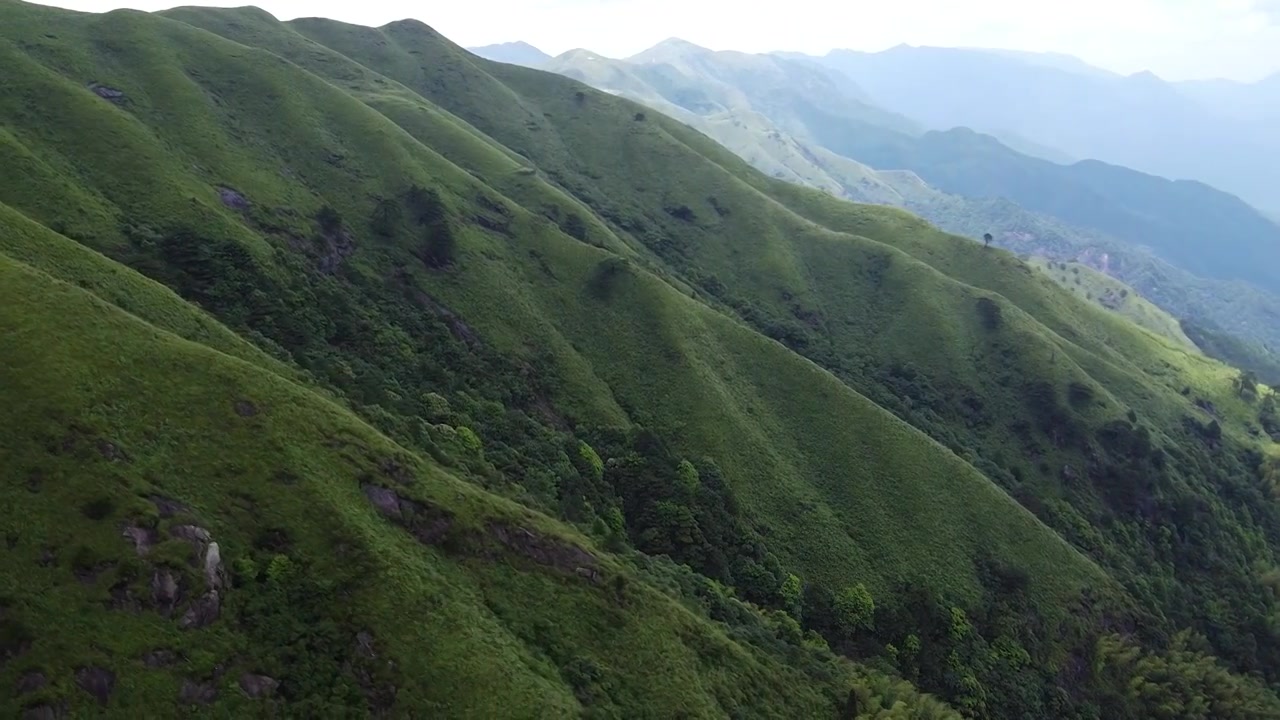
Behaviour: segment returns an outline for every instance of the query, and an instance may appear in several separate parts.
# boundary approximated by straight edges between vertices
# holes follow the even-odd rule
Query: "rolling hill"
[[[794,110],[825,101],[844,91],[850,104],[865,102],[865,92],[847,85],[814,85],[811,93],[800,80],[789,82],[787,101],[778,101],[779,93],[754,91],[771,68],[804,64],[803,59],[713,52],[687,43],[667,42],[644,65],[575,50],[548,62],[542,67],[638,101],[694,126],[771,176],[814,187],[848,199],[907,208],[947,230],[978,238],[992,232],[998,245],[1022,254],[1044,255],[1065,263],[1107,257],[1107,264],[1095,266],[1136,289],[1174,316],[1269,347],[1280,343],[1280,302],[1271,273],[1280,227],[1234,198],[1197,184],[1169,182],[1121,168],[1092,163],[1061,166],[1021,154],[987,136],[962,130],[919,136],[864,122],[856,113],[831,114],[815,120]],[[732,69],[745,66],[756,68],[750,79],[737,80]],[[1204,250],[1209,237],[1215,238],[1215,251]]]
[[[1010,254],[943,233],[900,210],[851,203],[766,176],[692,128],[565,77],[474,57],[416,20],[371,29],[313,18],[283,24],[256,8],[78,14],[9,1],[0,6],[0,159],[16,171],[0,177],[0,327],[0,378],[15,398],[0,415],[6,555],[0,566],[0,685],[6,714],[176,714],[204,704],[209,714],[499,717],[1147,717],[1155,706],[1172,716],[1265,717],[1279,709],[1273,573],[1280,522],[1252,425],[1267,404],[1233,372],[1076,297]]]

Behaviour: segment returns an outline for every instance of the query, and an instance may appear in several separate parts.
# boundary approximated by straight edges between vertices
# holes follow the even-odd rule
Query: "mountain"
[[[765,176],[697,131],[640,105],[554,74],[479,59],[415,20],[370,29],[316,18],[283,23],[255,8],[80,14],[8,1],[0,7],[0,154],[0,264],[0,378],[10,395],[1,416],[0,687],[5,716],[123,716],[741,717],[768,716],[883,718],[1024,717],[1272,717],[1280,709],[1274,573],[1280,530],[1272,468],[1250,427],[1274,415],[1269,390],[1071,294],[1011,254],[941,232],[901,210],[852,203]]]
[[[584,50],[564,54],[544,67],[651,106],[704,132],[770,176],[808,185],[851,200],[904,207],[952,231],[978,238],[991,231],[998,244],[1026,255],[1046,256],[1061,262],[1106,258],[1105,271],[1135,288],[1174,316],[1270,345],[1280,343],[1280,299],[1272,276],[1280,228],[1234,198],[1195,183],[1171,183],[1121,168],[1091,162],[1065,167],[1023,155],[985,135],[960,130],[919,136],[894,130],[894,124],[868,122],[860,90],[851,85],[801,81],[813,71],[811,61],[710,51],[682,41],[669,41],[641,56],[643,63],[609,59]],[[1221,251],[1206,254],[1202,249],[1204,237],[1217,237]],[[841,101],[854,108],[843,112],[810,112],[816,106],[838,107]],[[782,79],[775,83],[760,80],[774,75]]]
[[[1127,76],[1086,71],[1063,62],[980,50],[900,46],[876,54],[836,50],[818,60],[843,72],[865,89],[875,103],[918,120],[934,131],[962,127],[990,133],[1009,132],[1077,158],[1099,160],[1174,179],[1199,180],[1237,195],[1255,205],[1273,210],[1280,207],[1280,175],[1280,140],[1272,130],[1272,117],[1226,113],[1219,106],[1202,102],[1148,72]]]
[[[1176,87],[1190,97],[1221,112],[1240,118],[1274,123],[1280,116],[1280,72],[1255,83],[1243,83],[1225,80],[1190,81],[1177,83]]]
[[[539,67],[552,57],[531,45],[522,41],[516,41],[468,48],[469,51],[479,56],[490,60],[529,67]]]
[[[964,128],[943,132],[930,132],[918,139],[903,139],[893,145],[850,135],[837,151],[875,167],[910,169],[941,190],[970,197],[1006,197],[1024,208],[1056,217],[1076,226],[1093,229],[1140,246],[1147,246],[1172,263],[1212,279],[1248,281],[1267,292],[1280,292],[1280,226],[1233,196],[1200,183],[1169,180],[1093,160],[1063,166],[1019,154],[989,137]]]

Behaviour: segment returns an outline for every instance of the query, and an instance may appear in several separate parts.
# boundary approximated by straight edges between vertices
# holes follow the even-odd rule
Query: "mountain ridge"
[[[0,682],[23,689],[5,711],[135,713],[214,703],[211,711],[312,714],[429,711],[448,716],[725,716],[764,714],[897,718],[1143,715],[1154,703],[1178,713],[1209,701],[1223,717],[1257,717],[1275,707],[1272,637],[1241,643],[1276,608],[1264,576],[1278,529],[1247,428],[1260,406],[1236,393],[1232,373],[1074,297],[1008,253],[941,232],[903,211],[853,204],[767,177],[691,128],[565,77],[475,58],[418,22],[367,28],[318,19],[281,23],[262,11],[190,8],[84,17],[17,3],[0,6],[0,53],[18,71],[0,76],[0,154],[22,160],[23,177],[0,177],[2,323],[25,340],[0,347],[24,394],[6,414],[3,528],[13,553],[0,566]],[[206,316],[297,370],[298,383],[262,369],[269,361],[215,329],[187,328],[250,358],[233,362],[156,326],[185,327]],[[60,269],[120,301],[137,295],[135,316],[8,259],[12,252]],[[1170,678],[1179,695],[1133,693],[1151,678]],[[54,536],[32,535],[22,520],[35,514]],[[12,36],[45,38],[17,49]]]

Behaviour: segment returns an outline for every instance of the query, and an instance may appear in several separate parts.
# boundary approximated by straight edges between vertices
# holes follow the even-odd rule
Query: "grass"
[[[588,543],[574,532],[482,491],[407,453],[340,407],[266,370],[159,329],[80,289],[5,257],[0,259],[6,343],[2,354],[15,411],[3,416],[6,453],[5,506],[3,530],[11,545],[0,581],[6,619],[31,630],[31,646],[0,671],[10,685],[26,672],[42,671],[53,683],[33,697],[11,697],[6,712],[45,701],[86,708],[91,699],[71,685],[73,670],[85,664],[109,668],[117,675],[108,709],[114,715],[172,710],[183,678],[209,682],[220,691],[219,710],[239,714],[263,711],[234,688],[240,673],[270,671],[270,651],[243,630],[256,588],[244,575],[245,562],[261,564],[280,551],[344,595],[325,600],[341,633],[370,632],[385,657],[395,658],[396,699],[402,706],[460,716],[577,716],[582,710],[562,667],[594,667],[611,703],[665,717],[678,708],[694,717],[720,717],[729,699],[756,709],[820,714],[831,700],[810,681],[758,650],[730,640],[712,624],[644,584],[617,561],[603,560],[608,578],[631,579],[623,601],[607,581],[598,585],[514,558],[456,553],[422,545],[377,514],[359,490],[389,457],[408,464],[411,481],[396,492],[452,513],[456,537],[480,536],[487,522],[517,523],[565,543]],[[220,621],[205,629],[182,631],[155,611],[111,607],[122,586],[145,607],[152,571],[166,566],[161,549],[184,558],[190,549],[163,546],[139,559],[119,528],[133,523],[162,533],[183,521],[208,527],[234,577]],[[173,668],[149,668],[141,660],[144,653],[166,648],[183,658]],[[174,499],[186,506],[174,520],[162,517],[147,497]],[[831,661],[834,687],[855,682],[852,668]],[[202,581],[180,561],[174,567],[196,593]],[[267,530],[286,541],[268,550],[262,540]],[[323,660],[303,655],[287,673]],[[87,566],[100,569],[95,580],[75,576]],[[247,400],[256,412],[247,417],[235,408]],[[128,371],[146,365],[146,376]]]
[[[15,510],[0,516],[19,537],[21,561],[0,564],[1,594],[26,629],[81,612],[77,634],[52,632],[0,671],[5,683],[38,666],[56,680],[44,694],[14,702],[89,702],[69,680],[78,661],[117,669],[113,712],[172,702],[183,677],[219,684],[228,713],[250,707],[232,686],[241,671],[290,675],[290,702],[322,702],[303,680],[332,678],[335,705],[358,705],[394,683],[397,706],[453,716],[623,716],[830,715],[853,687],[861,696],[905,694],[911,712],[942,714],[932,702],[829,653],[797,627],[728,598],[745,587],[668,594],[592,525],[627,487],[595,492],[589,512],[573,510],[579,473],[563,448],[611,428],[653,430],[677,459],[714,460],[729,487],[725,509],[789,573],[831,594],[863,582],[881,607],[897,608],[902,582],[914,582],[977,617],[994,613],[986,558],[1026,575],[1026,606],[1012,611],[1078,629],[1071,605],[1087,592],[1108,613],[1145,605],[1161,629],[1187,627],[1228,598],[1201,584],[1218,571],[1253,595],[1276,528],[1237,461],[1256,409],[1233,393],[1232,372],[1074,296],[1011,255],[942,233],[903,212],[849,203],[767,178],[693,129],[558,76],[476,60],[417,22],[368,29],[314,19],[283,24],[255,9],[77,15],[13,2],[1,7],[0,50],[18,71],[0,76],[1,149],[30,175],[0,178],[0,244],[6,367],[21,395],[0,419],[13,443],[3,489]],[[143,497],[152,492],[179,499],[215,537],[236,574],[223,623],[185,634],[154,613],[107,610],[116,580],[145,595],[150,560],[133,561],[119,531],[132,518],[172,527]],[[1185,468],[1147,467],[1174,510],[1200,507],[1199,537],[1161,556],[1165,519],[1126,516],[1110,506],[1104,481],[1071,486],[1060,469],[1112,458],[1096,438],[1129,417]],[[381,201],[403,201],[411,185],[438,192],[458,247],[444,269],[423,262],[423,230],[403,219],[378,232],[370,219]],[[601,584],[537,564],[493,538],[492,523],[516,524],[599,557]],[[360,489],[372,480],[455,518],[441,544],[425,546],[375,513]],[[1205,471],[1209,456],[1181,422],[1212,400],[1229,446],[1213,457],[1229,479]],[[1046,678],[1085,649],[1066,632],[1029,643]],[[392,679],[354,653],[350,639],[365,626],[398,664]],[[162,638],[193,656],[179,669],[152,671],[136,660]],[[75,580],[68,557],[113,564],[92,584]],[[885,620],[867,655],[907,640]],[[280,529],[295,574],[272,565]],[[36,570],[43,544],[58,546],[58,564]],[[92,93],[90,79],[124,92],[118,103]],[[408,468],[415,482],[399,487],[387,460]],[[605,459],[605,475],[635,459],[621,452]],[[475,431],[479,446],[459,451],[462,426]],[[247,208],[222,202],[220,188],[241,193]],[[52,450],[75,424],[71,455]],[[102,457],[103,437],[130,459]],[[24,485],[35,469],[45,478],[34,496]],[[301,658],[280,655],[296,641],[311,649]],[[179,562],[191,588],[203,581]],[[326,229],[321,207],[340,218]]]
[[[1188,349],[1195,350],[1196,346],[1183,332],[1178,320],[1151,303],[1123,283],[1082,263],[1061,263],[1043,258],[1032,258],[1028,263],[1046,273],[1070,292],[1118,313],[1135,324],[1171,340]]]
[[[565,54],[541,67],[644,104],[688,124],[724,145],[766,175],[812,187],[846,199],[905,208],[946,230],[978,239],[990,231],[999,245],[1024,255],[1048,255],[1057,263],[1107,253],[1113,274],[1154,304],[1177,317],[1207,323],[1246,340],[1274,345],[1279,340],[1273,320],[1280,305],[1256,274],[1253,284],[1239,280],[1241,269],[1229,280],[1205,274],[1206,263],[1187,259],[1190,246],[1167,240],[1201,217],[1232,217],[1218,225],[1241,231],[1232,237],[1230,250],[1211,253],[1214,263],[1257,253],[1256,238],[1275,231],[1258,222],[1257,214],[1210,192],[1150,183],[1141,176],[1097,168],[1063,173],[969,133],[913,138],[916,132],[839,105],[861,99],[848,88],[796,79],[775,89],[770,73],[799,71],[790,62],[775,58],[676,46],[650,62],[605,59],[588,53]],[[1165,320],[1131,307],[1137,318],[1171,330]],[[1127,221],[1117,220],[1132,212],[1128,204],[1152,203]],[[1170,221],[1183,205],[1196,207],[1190,216]],[[1099,203],[1111,205],[1106,213],[1096,214]],[[937,180],[932,188],[916,172]],[[823,105],[836,108],[813,113]]]

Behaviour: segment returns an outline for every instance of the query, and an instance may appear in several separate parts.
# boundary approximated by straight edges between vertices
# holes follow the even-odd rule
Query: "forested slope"
[[[972,717],[1146,717],[1154,702],[1185,714],[1211,702],[1221,717],[1262,717],[1275,708],[1274,551],[1280,528],[1258,447],[1247,432],[1263,401],[1232,386],[1233,374],[1075,298],[1009,255],[940,233],[902,212],[851,204],[766,178],[698,132],[562,77],[478,60],[414,21],[375,30],[316,20],[283,24],[255,9],[80,15],[9,2],[0,7],[0,160],[19,171],[0,178],[6,384],[20,391],[4,416],[4,520],[13,552],[1,567],[5,643],[0,681],[24,686],[13,707],[88,708],[97,696],[113,714],[208,701],[231,713],[265,690],[289,713],[339,706],[394,714],[668,716],[678,706],[700,716],[865,716],[881,706],[911,717],[945,717],[944,708],[868,669],[900,675]],[[149,675],[142,652],[177,644],[178,668]],[[192,568],[212,547],[196,525],[220,545],[223,575]],[[85,619],[75,629],[49,622],[70,613]],[[226,594],[212,619],[208,596]]]

